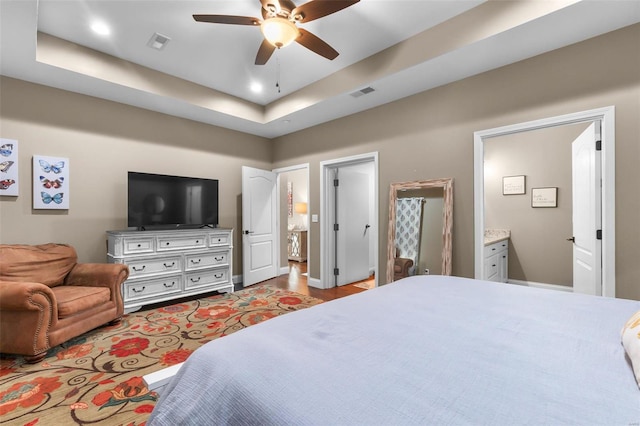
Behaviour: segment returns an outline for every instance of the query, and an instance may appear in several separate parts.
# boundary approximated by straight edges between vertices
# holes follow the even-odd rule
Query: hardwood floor
[[[357,287],[354,285],[365,282],[374,283],[374,276],[370,277],[366,280],[342,286],[326,289],[318,289],[307,285],[307,262],[291,262],[289,264],[290,273],[287,275],[282,275],[272,279],[264,281],[258,284],[269,284],[287,290],[317,298],[325,301],[329,301],[367,290],[364,288]]]

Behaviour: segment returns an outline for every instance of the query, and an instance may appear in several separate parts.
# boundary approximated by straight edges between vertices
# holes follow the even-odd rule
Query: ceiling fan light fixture
[[[274,46],[278,48],[281,48],[286,46],[293,42],[299,35],[299,31],[295,24],[286,19],[278,17],[274,17],[265,20],[261,25],[261,30],[266,40]]]

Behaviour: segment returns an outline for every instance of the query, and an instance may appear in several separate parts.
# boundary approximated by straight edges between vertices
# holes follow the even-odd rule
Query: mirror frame
[[[389,204],[388,245],[387,278],[387,283],[394,282],[393,278],[395,253],[396,209],[397,195],[398,191],[402,191],[429,188],[443,188],[443,222],[442,237],[443,241],[442,252],[442,275],[451,275],[452,269],[452,236],[453,214],[453,178],[442,178],[419,181],[413,181],[394,183],[390,183]]]

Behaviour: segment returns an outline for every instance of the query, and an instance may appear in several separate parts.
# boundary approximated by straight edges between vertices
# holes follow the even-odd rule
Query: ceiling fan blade
[[[301,18],[296,22],[305,23],[326,16],[341,10],[359,2],[359,0],[313,0],[296,7],[291,12],[291,16],[296,17],[300,14]]]
[[[265,65],[266,63],[272,55],[276,48],[275,46],[274,46],[266,40],[263,40],[262,44],[261,44],[256,57],[255,61],[255,65]]]
[[[258,26],[262,23],[258,18],[238,16],[220,15],[194,14],[193,17],[196,21],[200,22],[215,23],[226,24],[245,25]]]
[[[300,35],[296,39],[295,41],[303,46],[316,53],[330,60],[335,59],[339,54],[338,52],[325,42],[313,34],[301,28],[299,28]]]

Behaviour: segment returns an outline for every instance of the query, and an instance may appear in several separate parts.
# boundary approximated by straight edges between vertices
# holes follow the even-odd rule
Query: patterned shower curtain
[[[395,239],[396,247],[399,252],[398,257],[412,259],[414,262],[414,269],[417,264],[419,252],[421,224],[421,220],[424,198],[420,197],[414,198],[401,198],[397,199],[396,216],[396,232]]]

